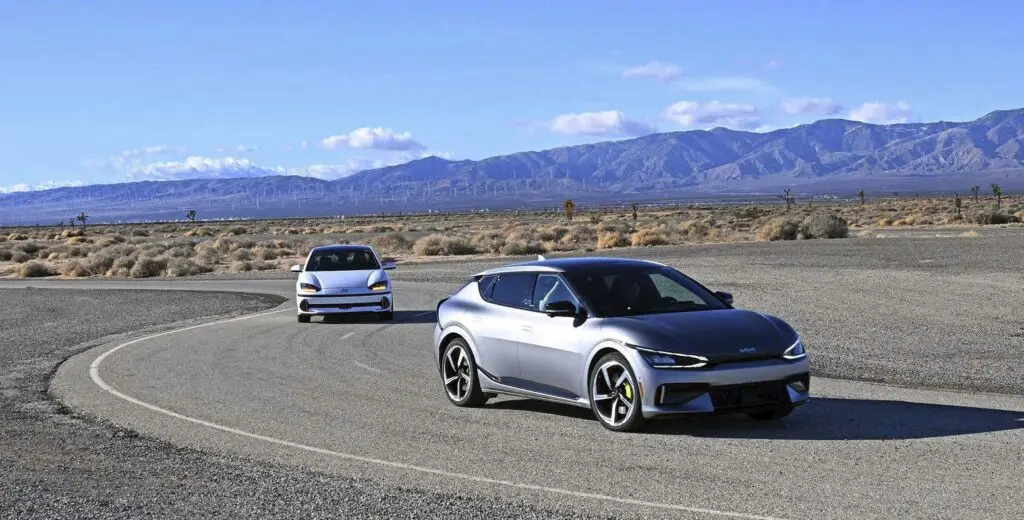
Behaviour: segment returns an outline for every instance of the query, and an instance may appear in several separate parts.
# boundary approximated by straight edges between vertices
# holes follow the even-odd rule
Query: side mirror
[[[550,317],[575,317],[578,312],[577,306],[570,301],[566,301],[556,301],[547,305],[544,312]]]
[[[714,294],[725,303],[730,306],[732,306],[734,301],[733,296],[731,293],[720,291],[716,291]]]
[[[383,258],[382,261],[382,268],[385,270],[394,270],[396,267],[396,260],[393,258]]]
[[[290,271],[294,273],[299,273],[303,270],[301,265],[300,264],[296,264],[296,265],[291,266]]]

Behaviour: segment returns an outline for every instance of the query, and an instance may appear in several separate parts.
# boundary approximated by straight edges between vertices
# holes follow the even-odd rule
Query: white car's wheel
[[[299,314],[297,316],[297,321],[300,323],[309,323],[311,319],[311,315]]]

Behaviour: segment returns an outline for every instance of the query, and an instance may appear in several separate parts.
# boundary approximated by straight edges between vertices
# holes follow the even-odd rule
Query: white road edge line
[[[248,438],[337,458],[429,474],[455,479],[569,496],[580,498],[592,499],[645,507],[752,520],[782,520],[781,518],[647,501],[503,480],[460,473],[334,451],[258,434],[191,417],[147,403],[118,391],[103,380],[99,374],[100,365],[107,357],[128,346],[160,337],[206,327],[261,317],[283,312],[294,312],[289,308],[244,316],[181,328],[150,335],[120,344],[101,354],[90,364],[89,371],[90,378],[99,388],[116,397],[133,404],[171,417],[199,425]]]

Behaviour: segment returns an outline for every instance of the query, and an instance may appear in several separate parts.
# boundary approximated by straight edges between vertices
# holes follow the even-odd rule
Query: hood
[[[384,270],[378,269],[375,270],[339,271],[308,271],[300,273],[298,283],[312,283],[320,287],[323,292],[330,292],[345,289],[350,293],[359,293],[370,292],[368,287],[374,283],[389,280]]]
[[[609,318],[605,320],[602,327],[606,337],[646,348],[668,352],[704,356],[713,362],[771,357],[779,355],[799,338],[796,331],[779,318],[741,309],[669,313]]]

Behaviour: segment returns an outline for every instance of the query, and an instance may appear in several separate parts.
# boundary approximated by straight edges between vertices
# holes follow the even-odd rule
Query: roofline
[[[489,269],[476,273],[471,277],[478,277],[506,273],[537,272],[560,273],[565,273],[566,269],[544,263],[552,260],[547,260],[520,263],[510,264]],[[609,257],[578,257],[600,260],[604,260],[610,263],[616,261],[620,261],[632,263],[654,265],[664,267],[668,266],[662,263],[650,260],[631,258]]]

